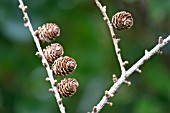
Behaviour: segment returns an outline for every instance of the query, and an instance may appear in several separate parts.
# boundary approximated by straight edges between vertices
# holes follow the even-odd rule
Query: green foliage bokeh
[[[68,113],[85,113],[91,110],[94,105],[96,105],[104,94],[104,91],[108,89],[113,84],[112,79],[112,74],[120,75],[120,70],[107,24],[103,19],[102,14],[96,6],[93,0],[30,0],[28,1],[24,0],[24,4],[28,6],[28,13],[35,31],[40,26],[45,23],[51,22],[59,25],[61,29],[61,35],[53,42],[59,42],[64,48],[64,55],[72,57],[77,61],[78,66],[74,73],[67,77],[78,79],[80,85],[75,95],[69,98],[64,98],[63,102]],[[18,8],[18,0],[1,0],[0,3],[0,54],[0,113],[59,113],[59,110],[53,94],[48,92],[48,88],[50,88],[50,84],[45,81],[47,74],[44,68],[41,64],[41,60],[34,55],[37,50],[33,41],[33,39],[28,29],[23,26],[23,14]],[[128,80],[132,80],[132,85],[128,87],[124,85],[120,88],[118,93],[111,100],[113,103],[113,107],[105,106],[101,113],[170,113],[170,68],[170,44],[162,49],[164,53],[163,55],[155,55],[141,67],[142,73],[140,74],[134,72]],[[150,50],[157,42],[159,36],[163,36],[164,38],[170,34],[170,0],[100,0],[102,4],[107,6],[107,12],[110,18],[118,11],[124,10],[131,12],[134,19],[134,25],[130,30],[120,31],[116,31],[117,37],[121,39],[120,46],[123,59],[129,61],[127,69],[133,65],[138,59],[144,55],[144,50],[146,49]],[[55,78],[60,81],[63,77],[56,77]],[[43,49],[46,45],[42,45]]]

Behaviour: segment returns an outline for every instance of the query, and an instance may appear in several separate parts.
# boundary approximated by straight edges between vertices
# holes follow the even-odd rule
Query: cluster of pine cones
[[[77,65],[75,60],[74,59],[67,56],[63,56],[64,52],[64,50],[62,46],[58,43],[55,43],[48,46],[44,49],[43,50],[44,55],[46,59],[51,65],[51,67],[53,74],[60,76],[65,76],[71,74],[75,69]],[[38,28],[35,32],[35,34],[39,40],[40,43],[48,43],[55,39],[55,37],[59,36],[60,34],[60,29],[58,25],[52,23],[48,23]],[[112,24],[115,29],[119,30],[123,30],[131,28],[133,24],[133,19],[130,13],[128,12],[123,11],[116,13],[112,18]],[[65,79],[60,81],[60,83],[58,83],[57,88],[59,92],[60,95],[64,97],[69,97],[73,95],[76,91],[76,90],[79,85],[78,81],[76,79],[72,78]]]
[[[71,74],[75,69],[77,65],[75,60],[74,59],[67,56],[63,56],[64,52],[64,50],[62,46],[58,43],[54,43],[48,46],[44,49],[43,48],[43,53],[45,57],[49,64],[51,64],[51,67],[53,74],[60,76],[65,76]],[[55,39],[55,37],[59,36],[60,34],[60,29],[58,25],[52,23],[48,23],[40,27],[37,28],[39,29],[35,31],[35,34],[39,40],[40,43],[48,43]],[[76,79],[72,78],[65,79],[65,77],[63,81],[62,79],[60,83],[58,83],[57,88],[60,95],[64,97],[69,97],[73,95],[76,91],[76,90],[79,85],[78,81]]]

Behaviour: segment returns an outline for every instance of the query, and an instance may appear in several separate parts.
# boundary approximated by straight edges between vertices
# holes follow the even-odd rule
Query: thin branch
[[[34,31],[31,23],[27,13],[27,9],[28,7],[24,5],[23,1],[21,0],[19,0],[20,5],[19,6],[19,7],[22,11],[24,16],[23,18],[25,23],[24,26],[29,28],[30,31],[33,37],[35,43],[38,50],[38,52],[42,59],[42,63],[46,70],[48,75],[48,79],[46,80],[50,81],[52,89],[53,90],[49,90],[54,92],[54,95],[58,104],[59,108],[61,112],[61,113],[65,113],[65,107],[63,106],[62,99],[61,99],[56,86],[56,80],[54,80],[53,74],[51,69],[50,68],[50,67],[44,55],[38,39],[36,35],[35,36],[35,31]]]
[[[112,96],[106,96],[108,95],[113,95],[118,89],[125,80],[135,71],[146,61],[152,56],[158,52],[159,52],[159,50],[167,44],[170,40],[170,35],[165,39],[164,39],[162,43],[158,43],[152,50],[148,52],[138,61],[130,68],[123,74],[121,76],[117,81],[109,90],[108,92],[107,90],[107,95],[105,93],[105,97],[104,95],[102,99],[98,104],[98,105],[94,107],[96,111],[97,112],[94,112],[94,110],[91,112],[94,113],[98,113],[108,101],[109,97],[113,97]]]
[[[113,27],[110,20],[109,21],[109,17],[107,15],[106,10],[106,6],[102,6],[100,2],[97,0],[95,0],[95,2],[98,7],[102,13],[103,15],[103,19],[106,21],[110,31],[112,39],[115,49],[118,60],[120,65],[121,71],[122,74],[126,72],[125,67],[124,68],[125,64],[122,59],[120,51],[121,51],[118,45],[118,44],[120,40],[121,39],[117,39],[113,29]]]
[[[139,70],[139,67],[152,56],[157,53],[159,53],[160,49],[166,45],[170,40],[170,34],[166,39],[162,39],[162,37],[160,42],[160,36],[159,39],[158,44],[150,51],[145,51],[145,55],[139,60],[130,68],[126,71],[122,68],[124,68],[124,67],[123,65],[121,69],[122,69],[124,70],[121,71],[125,73],[121,73],[121,75],[119,79],[117,80],[116,81],[108,91],[105,91],[105,94],[101,100],[97,105],[98,106],[94,106],[92,112],[90,113],[96,113],[100,112],[103,107],[109,103],[111,102],[108,102],[108,99],[114,96],[114,95],[118,89],[126,80],[132,73],[136,71],[141,72],[141,70]],[[118,50],[118,43],[114,40],[116,40],[114,32],[109,19],[106,13],[106,7],[101,5],[101,3],[97,0],[95,0],[95,1],[97,5],[101,11],[104,17],[104,20],[107,20],[107,23],[110,30],[110,32],[112,36],[113,42],[116,50]],[[120,65],[124,63],[122,62],[120,54],[119,55],[116,51],[116,55],[117,54]]]

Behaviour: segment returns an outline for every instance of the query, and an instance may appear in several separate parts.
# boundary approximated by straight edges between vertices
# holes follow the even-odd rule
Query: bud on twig
[[[159,44],[163,43],[163,39],[160,35],[158,42]]]
[[[157,53],[158,55],[162,55],[163,53],[160,49]]]
[[[21,9],[22,9],[23,5],[21,4],[19,4],[18,8]]]
[[[121,50],[122,49],[118,48],[117,53],[118,54],[120,54]]]
[[[123,66],[127,65],[127,64],[130,62],[127,61],[123,62]]]
[[[26,24],[28,21],[27,17],[24,16],[23,19]]]
[[[36,54],[34,54],[40,58],[43,56],[39,53],[41,52],[36,52]]]
[[[61,98],[57,101],[60,106],[62,103],[62,99]]]
[[[122,82],[128,86],[132,85],[131,84],[131,82],[126,80],[124,80],[126,81]]]
[[[53,92],[55,91],[51,88],[47,91],[52,92]]]
[[[27,12],[28,8],[29,7],[25,6],[24,7],[23,11],[26,12]]]
[[[97,109],[95,105],[93,108],[93,112],[96,113],[97,111]]]
[[[145,50],[145,55],[148,54],[148,50]]]
[[[142,72],[138,67],[135,71],[139,73],[143,73]]]
[[[28,23],[24,23],[24,27],[28,28],[29,27]]]
[[[113,94],[109,94],[109,91],[106,90],[105,92],[105,96],[108,98],[110,98],[114,96]]]
[[[47,76],[45,80],[47,81],[50,81],[50,78],[48,77]]]
[[[112,79],[114,83],[117,82],[117,78],[115,74],[113,74]]]
[[[106,102],[106,105],[107,103],[110,107],[114,104],[111,102]]]

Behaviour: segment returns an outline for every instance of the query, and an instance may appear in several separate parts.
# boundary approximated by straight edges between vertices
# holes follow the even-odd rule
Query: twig
[[[56,80],[54,80],[53,74],[51,69],[50,68],[50,67],[43,53],[38,39],[36,35],[35,36],[35,31],[33,30],[32,25],[29,18],[27,13],[27,9],[28,7],[24,5],[23,1],[21,0],[19,0],[20,6],[19,4],[19,8],[22,10],[24,16],[23,18],[25,23],[24,26],[29,28],[30,31],[33,37],[35,43],[38,50],[38,52],[42,59],[42,63],[46,70],[48,75],[48,79],[45,79],[49,81],[50,81],[51,85],[52,89],[51,87],[52,90],[49,90],[54,92],[54,95],[58,104],[59,108],[61,112],[61,113],[65,113],[65,107],[63,106],[62,99],[61,99],[56,86]]]
[[[161,44],[157,44],[153,49],[146,54],[138,61],[129,69],[123,74],[121,76],[117,81],[109,90],[108,92],[107,90],[107,95],[113,95],[121,85],[126,79],[127,78],[142,65],[146,61],[152,56],[158,52],[159,52],[160,49],[167,44],[170,40],[170,34],[166,39],[165,38]],[[109,97],[105,95],[106,96],[103,96],[102,100],[99,102],[97,106],[95,106],[96,110],[96,112],[92,111],[92,113],[98,113],[108,101]]]
[[[147,53],[145,50],[145,55],[130,68],[126,71],[122,68],[124,68],[123,65],[121,69],[123,69],[121,75],[119,79],[117,80],[116,81],[108,91],[105,91],[105,94],[101,100],[97,105],[98,106],[94,106],[92,112],[90,113],[96,113],[100,112],[100,111],[104,106],[105,105],[109,103],[108,100],[109,98],[113,97],[113,96],[118,89],[121,85],[122,84],[123,84],[130,75],[135,71],[142,72],[139,69],[140,66],[152,56],[160,51],[161,48],[167,44],[170,40],[170,35],[165,39],[161,39],[161,40],[160,42],[160,37],[158,43],[151,51],[147,51]],[[116,40],[115,35],[113,31],[113,27],[112,27],[109,19],[106,13],[106,7],[101,5],[101,3],[97,0],[95,0],[95,1],[97,5],[101,11],[105,19],[106,21],[107,19],[107,23],[111,33],[114,45],[116,50],[118,50],[118,45],[115,40]],[[121,64],[124,62],[122,62],[120,54],[117,54],[117,51],[116,53],[118,57],[119,63]]]
[[[119,47],[118,48],[118,44],[120,40],[121,39],[117,39],[113,29],[113,27],[110,21],[108,16],[107,15],[106,10],[106,6],[102,6],[100,2],[97,0],[95,0],[96,5],[98,6],[101,11],[103,15],[103,19],[106,21],[110,31],[112,39],[115,49],[118,60],[120,65],[121,71],[122,74],[126,72],[125,67],[124,68],[125,64],[127,64],[127,61],[125,61],[125,63],[123,62],[120,51],[121,51]]]

